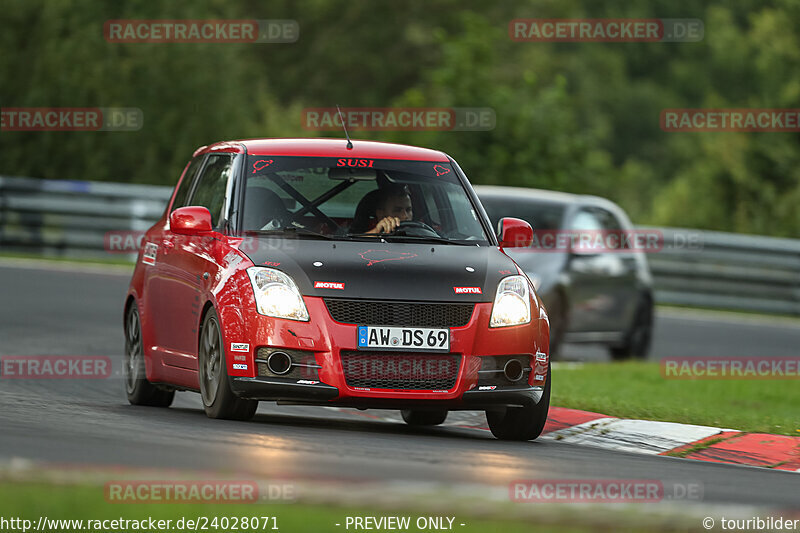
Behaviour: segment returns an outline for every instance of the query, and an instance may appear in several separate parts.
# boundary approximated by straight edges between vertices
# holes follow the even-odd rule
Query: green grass
[[[411,527],[404,531],[412,533],[422,531],[414,525],[419,516],[454,516],[453,531],[460,533],[526,533],[535,532],[579,533],[607,530],[601,526],[585,526],[576,527],[551,523],[543,526],[540,520],[506,519],[501,512],[496,518],[473,518],[462,513],[442,511],[417,513],[401,509],[352,508],[298,503],[264,504],[115,504],[105,501],[102,486],[80,485],[76,486],[0,481],[0,517],[30,520],[34,529],[40,516],[58,520],[140,520],[152,518],[156,520],[172,520],[172,526],[166,531],[189,531],[185,527],[181,530],[175,528],[175,522],[182,517],[195,520],[199,517],[240,517],[276,517],[278,530],[286,532],[343,533],[356,530],[352,527],[345,529],[346,516],[411,516]],[[212,527],[209,520],[207,531],[245,531],[241,529]],[[260,519],[258,528],[247,531],[273,531],[271,520],[265,530]],[[644,528],[629,529],[622,524],[618,531],[644,531]],[[112,531],[136,531],[132,529],[116,528]],[[565,520],[574,522],[567,513]],[[73,531],[63,527],[60,532]]]
[[[796,380],[672,380],[661,377],[659,363],[639,362],[597,363],[557,366],[553,371],[552,405],[596,412],[618,417],[654,420],[713,426],[748,431],[800,436],[800,382]]]

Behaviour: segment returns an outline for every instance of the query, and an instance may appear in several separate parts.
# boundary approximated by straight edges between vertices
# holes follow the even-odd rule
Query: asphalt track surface
[[[457,425],[423,430],[412,429],[399,422],[396,412],[369,411],[365,413],[320,407],[293,407],[262,403],[253,422],[237,422],[206,419],[197,394],[179,392],[171,409],[133,407],[126,402],[121,376],[98,380],[0,380],[0,461],[19,458],[48,463],[238,471],[261,477],[295,479],[334,479],[358,481],[433,482],[452,486],[471,484],[502,486],[519,479],[648,479],[703,484],[703,504],[760,506],[800,510],[800,474],[612,451],[552,441],[513,443],[496,441],[487,431]],[[3,262],[0,266],[0,355],[110,355],[115,370],[120,370],[123,345],[121,307],[130,274],[124,271],[89,271],[79,266],[61,271]],[[653,358],[675,355],[795,355],[800,335],[798,322],[753,320],[733,317],[693,316],[671,310],[657,318]],[[580,358],[582,347],[569,347],[568,355]],[[600,351],[587,359],[606,357]]]

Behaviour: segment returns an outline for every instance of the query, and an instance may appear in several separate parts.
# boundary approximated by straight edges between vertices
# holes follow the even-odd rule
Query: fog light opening
[[[512,359],[507,361],[503,368],[504,375],[509,381],[516,382],[522,379],[524,373],[524,369],[522,363],[516,359]]]
[[[267,359],[267,366],[271,373],[278,375],[282,375],[286,374],[291,370],[293,363],[291,357],[284,352],[277,351],[279,352],[272,352]]]

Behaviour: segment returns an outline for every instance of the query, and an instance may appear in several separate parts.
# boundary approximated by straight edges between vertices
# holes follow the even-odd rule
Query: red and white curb
[[[800,473],[800,437],[750,433],[723,428],[644,420],[614,418],[601,414],[562,408],[552,407],[542,440],[549,440],[651,455],[677,455],[690,459],[722,463],[765,467]]]
[[[610,417],[601,414],[563,408],[553,407],[542,439],[652,455],[676,455],[690,459],[722,463],[765,467],[800,473],[800,437],[751,433],[714,427]]]
[[[791,472],[800,472],[800,437],[750,433],[730,429],[666,422],[611,417],[603,414],[551,406],[547,423],[539,440],[575,444],[607,449],[651,455],[675,455],[690,459],[721,463],[764,467]],[[444,426],[488,430],[485,415],[480,412],[451,412]],[[374,414],[357,413],[375,420],[402,423],[402,419],[397,411],[379,411]]]

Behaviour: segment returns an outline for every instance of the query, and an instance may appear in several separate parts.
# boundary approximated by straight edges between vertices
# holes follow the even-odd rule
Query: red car
[[[549,324],[547,315],[528,277],[502,249],[530,245],[533,231],[528,223],[514,218],[501,219],[497,236],[465,175],[453,159],[440,151],[386,143],[324,139],[268,139],[218,143],[198,149],[184,170],[163,217],[146,232],[125,303],[126,387],[130,404],[169,407],[177,390],[199,391],[208,417],[245,420],[253,417],[259,401],[401,410],[405,421],[413,425],[442,424],[449,410],[485,410],[492,434],[501,439],[531,440],[540,434],[547,418],[550,397]]]

